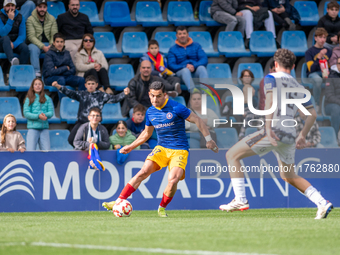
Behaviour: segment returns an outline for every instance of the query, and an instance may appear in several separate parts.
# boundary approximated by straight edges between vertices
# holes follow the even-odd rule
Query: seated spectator
[[[189,91],[193,90],[195,86],[192,78],[208,78],[207,70],[206,68],[208,61],[207,55],[206,54],[199,43],[195,42],[190,38],[186,27],[182,26],[178,26],[176,30],[176,44],[170,48],[168,55],[168,63],[169,69],[175,72],[178,77],[180,77],[187,87]]]
[[[255,95],[255,90],[253,86],[252,87],[252,82],[253,82],[255,78],[253,73],[250,70],[246,69],[241,72],[240,80],[242,81],[242,86],[240,87],[243,91],[244,98],[246,107],[248,107],[248,89],[251,88],[252,93],[252,97],[253,101],[252,101],[254,108],[257,108],[258,102],[258,98],[256,94]]]
[[[259,93],[259,102],[258,109],[260,110],[264,110],[265,108],[265,102],[266,96],[264,90],[264,79],[263,77],[260,83]],[[270,63],[269,73],[275,73],[275,63],[273,60],[271,64]]]
[[[43,69],[43,74],[46,84],[51,84],[56,81],[58,84],[71,86],[76,88],[77,86],[79,90],[84,90],[84,77],[75,76],[76,70],[71,58],[70,54],[65,48],[65,44],[64,35],[58,33],[53,36],[53,44],[45,55]]]
[[[326,114],[331,116],[331,125],[334,129],[337,137],[338,137],[339,128],[340,124],[340,81],[339,83],[340,77],[340,56],[337,60],[337,65],[332,67],[329,77],[326,82],[325,93],[325,112]]]
[[[130,130],[128,130],[127,124],[125,121],[121,120],[119,121],[118,122],[116,128],[116,133],[109,138],[110,140],[110,149],[114,149],[117,150],[127,145],[129,145],[134,141],[136,140],[136,137],[132,134]],[[135,148],[140,150],[140,146],[139,146]]]
[[[207,114],[203,116],[201,111],[202,105],[202,98],[200,90],[196,89],[194,89],[191,95],[189,102],[189,108],[199,117],[200,117],[207,126],[211,135],[212,138],[216,143],[217,139],[216,134],[213,128],[218,127],[215,123],[215,127],[214,126],[214,119],[219,119],[219,118],[216,113],[212,110],[208,108],[207,109]],[[194,132],[198,132],[200,128],[196,127],[198,126],[187,121],[185,121],[185,127],[186,131]],[[204,138],[200,131],[200,147],[202,148],[206,148],[206,141],[205,136]]]
[[[297,23],[301,20],[300,16],[296,9],[290,4],[288,0],[265,0],[261,3],[263,7],[267,7],[272,13],[273,15],[274,21],[287,30],[296,30],[296,25],[291,21],[294,20],[296,24]]]
[[[331,69],[332,67],[337,65],[337,60],[340,56],[340,46],[335,46],[337,47],[333,48],[331,57],[329,61],[329,65]],[[338,32],[337,37],[338,45],[340,45],[340,32]]]
[[[326,77],[322,72],[320,65],[320,60],[329,60],[332,54],[330,50],[324,47],[325,42],[328,34],[324,28],[317,28],[315,32],[315,45],[308,49],[305,54],[305,58],[307,66],[307,75],[310,81],[313,85],[313,95],[315,100],[316,106],[316,111],[320,114],[320,104],[321,86],[323,82],[323,78],[327,78],[328,72]]]
[[[101,111],[98,107],[94,107],[90,109],[88,117],[88,123],[81,124],[77,132],[74,141],[73,145],[76,150],[88,150],[93,143],[97,145],[99,150],[106,150],[110,148],[110,143],[109,136],[107,130],[104,126],[100,124],[102,118]]]
[[[53,115],[53,106],[52,101],[49,96],[45,95],[44,88],[44,82],[39,78],[35,78],[32,82],[27,94],[24,105],[23,109],[24,115],[27,119],[27,150],[32,151],[36,150],[37,144],[39,143],[40,150],[45,151],[50,150],[50,146],[49,125],[48,121]]]
[[[3,123],[0,134],[0,151],[8,151],[12,152],[17,151],[24,152],[26,149],[25,145],[25,141],[20,132],[16,131],[16,118],[11,114],[7,114],[4,118]]]
[[[87,91],[76,91],[70,90],[65,87],[58,84],[58,82],[53,82],[52,86],[56,87],[59,91],[72,99],[79,101],[79,107],[77,117],[77,121],[68,138],[69,143],[73,146],[74,138],[80,125],[85,124],[88,120],[88,116],[91,108],[98,107],[102,111],[104,104],[109,103],[116,103],[122,101],[130,92],[129,88],[125,88],[123,92],[117,95],[111,95],[95,89],[99,86],[95,77],[90,75],[86,79],[85,88],[86,86]]]
[[[32,14],[27,20],[27,38],[30,43],[28,46],[30,54],[30,60],[31,64],[34,68],[36,77],[41,77],[40,60],[40,54],[48,51],[53,43],[53,36],[58,32],[57,25],[55,18],[47,12],[47,4],[46,0],[38,0],[36,9],[32,13]]]
[[[74,58],[76,53],[80,47],[82,43],[82,39],[83,35],[88,33],[93,35],[93,29],[91,24],[87,15],[79,12],[80,4],[79,0],[69,0],[69,10],[62,14],[58,15],[57,20],[58,27],[58,31],[63,34],[66,38],[65,44],[65,48],[69,51],[72,59],[75,63]]]
[[[306,147],[311,148],[315,148],[315,147],[319,148],[323,148],[324,147],[321,143],[320,145],[321,138],[321,134],[319,130],[319,127],[316,120],[308,133],[306,137]],[[299,135],[299,134],[302,130],[305,124],[305,121],[306,117],[303,113],[299,111],[300,115],[297,115],[295,118],[297,125],[295,126],[296,130],[296,134]]]
[[[159,45],[157,41],[153,39],[149,41],[148,46],[148,52],[144,54],[140,61],[147,60],[151,61],[152,67],[152,71],[151,75],[156,76],[158,76],[164,79],[174,86],[175,90],[174,92],[177,97],[181,92],[180,82],[180,78],[176,77],[174,73],[170,70],[168,69],[167,64],[167,60],[163,55],[159,53]]]
[[[332,51],[334,47],[339,46],[337,34],[340,32],[340,19],[338,16],[339,10],[339,6],[338,2],[334,1],[332,1],[327,4],[327,14],[322,17],[319,21],[317,25],[317,27],[321,27],[325,29],[327,31],[328,35],[325,44],[324,42],[324,47]]]
[[[80,47],[75,55],[75,66],[77,71],[77,75],[86,79],[89,75],[93,75],[99,82],[99,86],[96,88],[109,94],[114,94],[110,87],[109,79],[107,69],[108,71],[108,64],[103,52],[95,48],[95,37],[91,34],[85,34],[83,37],[81,46]]]
[[[16,4],[15,0],[5,0],[3,3],[3,8],[0,13],[0,52],[4,52],[11,65],[27,64],[29,59],[29,52],[28,47],[25,43],[26,37],[26,29],[25,20],[22,16],[16,9]],[[14,53],[19,54],[19,59],[14,57]]]
[[[242,13],[246,21],[246,26],[245,30],[246,34],[246,38],[245,42],[246,48],[249,44],[249,42],[252,32],[260,29],[264,25],[267,31],[269,31],[273,33],[274,38],[276,38],[275,26],[272,12],[267,10],[267,8],[262,8],[260,0],[238,0],[238,10]]]
[[[235,27],[237,27],[237,31],[241,32],[242,36],[243,37],[244,37],[246,22],[242,12],[237,11],[238,7],[238,1],[236,0],[213,0],[210,10],[211,17],[216,21],[227,26],[226,27],[225,31],[234,31]]]
[[[16,8],[26,21],[31,14],[34,9],[35,9],[36,5],[36,1],[28,0],[15,0],[11,3],[16,2]],[[0,6],[2,6],[4,1],[5,0],[0,0]]]

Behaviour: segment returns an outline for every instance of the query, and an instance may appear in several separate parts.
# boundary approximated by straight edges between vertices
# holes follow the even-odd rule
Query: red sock
[[[136,189],[134,188],[128,183],[124,188],[121,193],[119,197],[121,199],[127,199]]]
[[[161,200],[160,206],[164,208],[166,208],[166,207],[171,201],[173,197],[167,197],[163,192],[162,202]]]

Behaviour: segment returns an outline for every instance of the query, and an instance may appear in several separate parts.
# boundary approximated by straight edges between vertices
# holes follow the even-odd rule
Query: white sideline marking
[[[34,242],[30,243],[22,242],[12,242],[10,243],[0,243],[0,246],[15,246],[19,245],[26,246],[42,246],[46,247],[69,248],[85,249],[94,250],[99,250],[122,251],[139,252],[152,253],[175,254],[201,255],[271,255],[269,254],[249,253],[227,252],[212,251],[194,250],[178,250],[170,249],[156,248],[126,247],[112,246],[90,245],[74,244],[60,243],[56,243]]]

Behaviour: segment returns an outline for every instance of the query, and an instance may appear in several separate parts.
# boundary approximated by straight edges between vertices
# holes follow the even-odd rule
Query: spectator
[[[194,89],[194,83],[192,78],[208,78],[206,67],[208,59],[206,54],[199,43],[193,42],[192,38],[189,37],[188,33],[187,28],[183,26],[179,26],[176,30],[176,44],[170,48],[168,55],[168,63],[169,69],[175,72],[178,77],[180,77],[187,87],[190,92]]]
[[[116,103],[122,101],[130,92],[129,88],[125,88],[123,92],[117,95],[110,95],[101,91],[96,90],[98,85],[97,81],[95,77],[91,75],[86,78],[86,84],[85,82],[86,91],[74,91],[68,89],[64,86],[59,85],[58,82],[53,82],[52,86],[56,87],[60,92],[73,99],[79,101],[79,107],[77,117],[77,121],[70,134],[68,139],[69,143],[73,146],[74,138],[80,125],[85,124],[88,120],[88,115],[90,114],[90,110],[94,107],[98,107],[102,111],[104,104],[109,103]]]
[[[36,6],[35,2],[37,1],[33,0],[35,1],[29,0],[16,0],[16,8],[26,21],[31,14],[33,10],[34,10]],[[4,2],[4,0],[0,0],[0,6],[2,6]],[[11,1],[9,2],[14,2],[12,1]]]
[[[46,84],[51,84],[56,81],[58,84],[71,86],[74,87],[78,87],[79,90],[84,90],[84,77],[75,76],[76,70],[71,58],[70,54],[65,48],[65,40],[63,34],[58,33],[53,36],[53,44],[45,55],[44,63],[43,68],[43,73]]]
[[[77,131],[74,141],[73,145],[76,150],[88,150],[93,143],[97,145],[99,150],[106,150],[110,148],[110,143],[109,136],[107,130],[104,126],[100,124],[102,117],[100,108],[94,107],[89,110],[88,119],[89,122],[82,124]]]
[[[238,7],[238,1],[236,0],[213,0],[210,10],[211,17],[216,21],[218,22],[226,25],[226,27],[225,31],[234,31],[234,30],[237,25],[237,31],[241,32],[242,36],[243,37],[244,37],[246,22],[242,12],[237,11]]]
[[[337,64],[331,68],[331,71],[328,79],[327,79],[325,91],[325,110],[326,114],[331,116],[331,125],[334,129],[337,137],[338,137],[339,128],[340,124],[340,81],[339,83],[340,77],[340,56],[337,60]]]
[[[14,151],[18,151],[23,152],[26,150],[25,145],[25,141],[20,133],[21,132],[16,131],[16,121],[15,117],[11,114],[7,114],[4,118],[3,123],[0,134],[0,151],[9,151],[13,153]]]
[[[109,94],[113,94],[113,91],[111,90],[108,75],[108,64],[103,52],[95,48],[95,37],[91,34],[85,34],[83,37],[81,46],[79,47],[78,51],[75,56],[75,64],[78,76],[83,77],[86,79],[89,75],[93,75],[99,82],[99,86],[96,88]]]
[[[242,13],[246,21],[246,29],[245,27],[246,37],[245,44],[248,48],[250,38],[253,31],[257,31],[264,25],[267,31],[269,31],[273,33],[274,38],[276,38],[275,26],[272,12],[265,8],[261,7],[261,0],[238,0],[238,10]]]
[[[164,79],[174,86],[175,90],[174,92],[177,97],[181,92],[180,83],[180,78],[176,77],[174,73],[170,70],[167,67],[167,61],[165,57],[161,54],[159,52],[159,45],[157,41],[153,39],[149,41],[148,46],[148,52],[144,54],[140,61],[147,60],[151,61],[152,67],[152,71],[151,75],[156,76],[158,76]]]
[[[160,81],[164,83],[166,91],[170,91],[168,93],[169,96],[174,96],[177,94],[172,93],[174,86],[169,83],[165,80],[159,77],[151,75],[152,70],[152,66],[150,60],[143,60],[140,65],[140,74],[138,74],[133,78],[130,81],[128,85],[131,91],[129,95],[128,100],[124,102],[122,112],[123,116],[128,115],[130,109],[139,104],[141,104],[148,109],[151,105],[149,95],[149,85],[154,81]],[[132,115],[132,111],[130,115]]]
[[[307,75],[313,85],[313,95],[315,100],[316,106],[316,111],[320,114],[320,104],[321,86],[323,82],[323,76],[320,65],[319,61],[324,59],[329,60],[332,54],[330,50],[324,47],[325,42],[328,34],[324,28],[317,28],[315,32],[315,45],[308,49],[305,54],[305,58],[307,66]]]
[[[258,105],[259,110],[264,110],[265,108],[265,102],[266,96],[264,90],[264,79],[263,77],[260,83],[259,92],[259,107]],[[275,73],[275,63],[276,62],[272,61],[269,68],[269,73]]]
[[[324,47],[332,51],[334,47],[339,46],[337,34],[340,32],[340,19],[338,16],[339,10],[339,6],[338,2],[334,1],[332,1],[327,4],[327,14],[322,17],[319,21],[317,25],[317,27],[321,27],[325,29],[327,31],[328,35],[325,44],[324,42]]]
[[[41,77],[40,61],[39,57],[41,53],[46,53],[50,48],[53,43],[53,37],[58,31],[57,24],[55,18],[47,12],[47,0],[38,0],[36,8],[32,13],[32,14],[27,20],[27,38],[30,43],[28,46],[30,54],[30,61],[35,71],[36,77]]]
[[[40,150],[46,151],[50,150],[49,124],[48,121],[53,115],[53,106],[51,98],[45,94],[44,89],[44,82],[39,78],[35,78],[32,82],[27,94],[24,105],[23,109],[24,115],[27,119],[27,150],[32,151],[36,150],[37,144],[39,143]]]
[[[91,24],[87,15],[79,12],[80,4],[79,0],[69,0],[69,10],[64,13],[59,15],[57,19],[58,31],[63,34],[66,38],[65,45],[66,48],[70,53],[73,60],[77,51],[82,44],[82,40],[83,35],[88,33],[93,35],[93,29]]]
[[[3,9],[1,9],[0,16],[0,52],[4,52],[11,65],[27,64],[29,59],[29,51],[27,45],[25,44],[26,36],[26,29],[25,20],[22,16],[16,9],[16,4],[15,0],[5,0],[3,3]],[[14,57],[14,53],[19,54],[19,59]]]
[[[320,145],[321,138],[321,134],[319,130],[319,127],[316,120],[308,133],[306,137],[306,147],[311,148],[315,148],[315,147],[319,148],[323,148],[324,147],[321,143]],[[296,134],[298,135],[302,130],[304,126],[305,122],[306,121],[304,121],[306,117],[303,113],[299,111],[301,115],[297,115],[295,118],[296,122],[297,122],[296,129]]]
[[[283,27],[287,30],[296,30],[296,25],[291,21],[294,20],[296,24],[297,23],[301,20],[300,16],[296,9],[290,4],[288,0],[265,0],[262,2],[262,6],[267,8],[272,12],[274,20],[277,23],[282,27]]]
[[[214,130],[214,119],[219,119],[219,118],[216,113],[212,110],[208,108],[207,109],[207,113],[206,115],[202,115],[201,109],[202,105],[202,98],[200,90],[196,89],[194,89],[191,95],[189,102],[189,107],[196,115],[200,117],[207,126],[211,135],[212,138],[216,143],[217,139],[216,134]],[[196,127],[198,126],[187,121],[185,121],[185,129],[188,131],[194,132],[198,132],[200,128]],[[206,141],[205,136],[204,138],[200,131],[200,147],[202,148],[206,148]],[[216,128],[219,125],[215,125]]]
[[[338,44],[339,46],[335,46],[337,47],[333,48],[331,57],[329,61],[329,65],[331,69],[332,67],[337,65],[337,59],[340,57],[340,32],[338,32],[337,37]]]
[[[117,122],[116,132],[114,135],[110,136],[110,149],[114,149],[117,150],[125,146],[125,145],[129,145],[134,141],[136,140],[136,137],[132,134],[130,130],[128,130],[127,124],[125,121],[121,120]],[[139,146],[135,149],[140,149],[140,146]]]

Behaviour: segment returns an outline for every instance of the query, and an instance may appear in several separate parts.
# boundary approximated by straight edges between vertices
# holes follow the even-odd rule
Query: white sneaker
[[[20,63],[18,58],[14,57],[11,61],[11,65],[13,66],[14,65],[19,65]]]
[[[333,207],[332,203],[328,202],[325,206],[319,206],[318,209],[315,219],[321,219],[326,218],[333,208]]]
[[[235,199],[234,199],[228,204],[220,205],[219,209],[223,211],[231,212],[236,211],[242,211],[247,210],[249,209],[249,205],[248,201],[245,203],[240,202]]]

